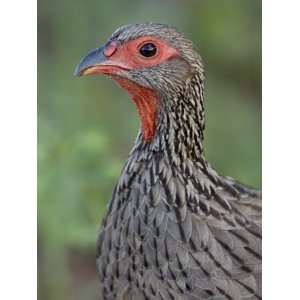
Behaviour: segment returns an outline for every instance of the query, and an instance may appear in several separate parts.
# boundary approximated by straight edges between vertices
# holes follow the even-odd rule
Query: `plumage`
[[[147,23],[122,26],[114,32],[108,42],[115,41],[121,48],[131,41],[146,37],[157,42],[158,47],[163,42],[166,48],[159,48],[176,54],[159,63],[151,64],[151,59],[146,61],[144,67],[129,67],[122,62],[122,69],[109,71],[114,79],[124,78],[129,82],[126,86],[135,98],[143,125],[151,123],[155,131],[153,135],[145,134],[144,127],[139,132],[135,143],[116,186],[100,231],[97,246],[97,265],[100,277],[101,297],[106,300],[120,299],[133,300],[160,299],[164,300],[229,299],[261,299],[261,193],[239,183],[233,179],[221,176],[211,167],[205,158],[203,148],[204,115],[203,92],[204,70],[201,58],[190,41],[172,27],[159,24]],[[81,75],[96,66],[86,66],[84,59],[77,71]],[[145,97],[145,89],[156,97],[155,104]],[[156,119],[148,118],[147,112],[152,114],[154,108]],[[115,53],[106,59],[113,61]],[[138,102],[141,98],[148,103]],[[152,106],[151,111],[146,107]]]

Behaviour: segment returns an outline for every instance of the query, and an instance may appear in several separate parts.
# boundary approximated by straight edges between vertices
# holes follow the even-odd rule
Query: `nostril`
[[[107,57],[109,57],[113,55],[117,49],[118,45],[119,44],[115,41],[113,41],[111,42],[107,45],[103,51],[103,54]]]

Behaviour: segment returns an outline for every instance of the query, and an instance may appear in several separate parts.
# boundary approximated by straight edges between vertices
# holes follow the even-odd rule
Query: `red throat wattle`
[[[112,76],[118,83],[121,87],[128,91],[137,108],[138,112],[140,116],[142,133],[145,142],[150,142],[154,138],[156,126],[156,119],[158,104],[158,98],[153,90],[139,85],[127,79],[116,76]]]

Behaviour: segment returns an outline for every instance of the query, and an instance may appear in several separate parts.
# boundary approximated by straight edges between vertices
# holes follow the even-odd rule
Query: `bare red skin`
[[[166,43],[157,38],[149,36],[144,36],[124,43],[124,44],[118,46],[110,57],[107,63],[112,62],[117,66],[119,65],[123,68],[127,68],[129,70],[151,67],[159,64],[170,59],[170,58],[178,56],[179,54],[177,50]],[[147,43],[152,43],[156,45],[157,51],[155,55],[151,57],[145,57],[140,54],[139,50],[143,44]],[[112,46],[115,47],[116,43]],[[107,46],[110,48],[110,44]],[[110,42],[114,43],[114,41]]]
[[[110,75],[127,91],[136,105],[141,121],[141,127],[144,141],[149,142],[152,140],[155,134],[156,124],[156,118],[159,100],[154,90],[141,86],[128,79],[118,76],[119,70],[132,70],[150,67],[157,65],[179,55],[178,51],[163,41],[157,38],[149,36],[145,36],[123,43],[122,45],[114,41],[107,45],[104,54],[108,59],[97,65],[91,67],[84,71],[82,75],[98,74],[100,73]],[[147,43],[152,43],[156,45],[157,51],[155,55],[151,57],[145,57],[140,54],[139,50],[142,45]]]
[[[156,118],[158,106],[158,98],[154,91],[154,90],[143,87],[127,79],[116,76],[112,76],[118,83],[118,84],[128,92],[136,106],[140,117],[141,123],[141,127],[143,138],[145,142],[150,142],[154,138],[156,126]]]

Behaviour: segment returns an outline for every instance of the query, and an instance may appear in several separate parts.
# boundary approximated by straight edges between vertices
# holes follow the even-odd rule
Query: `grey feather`
[[[111,40],[118,40],[121,44],[141,36],[155,36],[178,50],[180,57],[156,66],[131,70],[126,74],[127,78],[142,86],[155,90],[159,96],[160,104],[157,114],[156,131],[152,141],[144,141],[141,132],[138,134],[135,145],[123,170],[104,219],[97,243],[97,263],[100,279],[101,295],[104,300],[143,300],[154,299],[171,300],[222,299],[244,300],[261,299],[261,194],[254,190],[230,178],[220,176],[206,161],[203,151],[204,111],[203,92],[204,70],[200,55],[196,52],[191,42],[175,29],[166,25],[148,23],[129,25],[120,28],[113,33]]]

